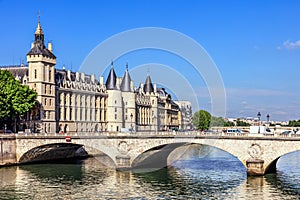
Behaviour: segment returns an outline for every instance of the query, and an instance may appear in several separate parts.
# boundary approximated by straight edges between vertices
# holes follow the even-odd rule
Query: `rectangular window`
[[[51,82],[51,70],[49,70],[49,82]]]
[[[46,107],[47,104],[47,99],[45,97],[44,103]]]
[[[64,120],[68,120],[66,118],[67,112],[67,108],[64,108]]]
[[[115,114],[115,120],[117,120],[117,114]]]
[[[35,80],[37,77],[37,70],[35,68],[34,73]]]
[[[115,112],[117,112],[117,108],[115,108]]]

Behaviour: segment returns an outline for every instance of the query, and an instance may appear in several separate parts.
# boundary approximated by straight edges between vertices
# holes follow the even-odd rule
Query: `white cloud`
[[[288,40],[286,41],[282,44],[283,45],[277,47],[278,50],[285,49],[292,50],[300,48],[300,40],[299,40],[292,42]]]

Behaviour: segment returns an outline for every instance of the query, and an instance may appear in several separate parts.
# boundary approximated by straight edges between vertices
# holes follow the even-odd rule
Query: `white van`
[[[244,132],[242,130],[238,129],[227,129],[226,133],[231,134],[229,133],[234,134],[243,134]]]

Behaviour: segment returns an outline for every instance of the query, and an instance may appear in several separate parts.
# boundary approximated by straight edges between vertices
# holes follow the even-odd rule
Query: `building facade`
[[[193,130],[192,117],[193,116],[191,102],[189,101],[175,101],[175,102],[179,107],[181,115],[180,113],[179,117],[180,115],[180,119],[179,120],[181,121],[180,124],[182,126],[178,127],[182,130]]]
[[[56,57],[52,51],[52,43],[48,43],[47,48],[44,42],[44,34],[39,20],[34,36],[34,41],[29,52],[27,54],[27,60],[28,66],[22,65],[18,66],[2,67],[1,70],[8,70],[23,84],[27,85],[37,92],[37,105],[26,114],[22,119],[19,124],[18,130],[22,131],[25,130],[33,132],[92,132],[107,131],[111,132],[128,131],[157,131],[176,130],[185,126],[186,117],[192,117],[189,115],[183,115],[178,104],[173,101],[171,95],[163,88],[157,88],[156,84],[153,84],[150,75],[147,76],[145,83],[141,83],[138,88],[135,87],[128,70],[128,65],[126,65],[126,69],[123,77],[117,77],[112,62],[108,77],[104,83],[104,76],[96,79],[95,75],[86,75],[86,74],[63,69],[55,69]]]

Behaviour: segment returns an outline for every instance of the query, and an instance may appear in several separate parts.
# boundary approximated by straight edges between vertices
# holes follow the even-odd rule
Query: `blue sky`
[[[216,65],[223,80],[226,92],[226,105],[227,117],[255,117],[257,112],[261,112],[263,121],[268,113],[271,120],[287,120],[300,118],[300,95],[299,91],[300,59],[300,2],[295,0],[279,1],[223,1],[219,0],[205,1],[185,1],[181,0],[163,1],[156,0],[132,1],[33,1],[16,1],[0,0],[0,27],[1,31],[0,44],[0,65],[21,64],[19,63],[26,60],[26,54],[29,50],[38,19],[37,14],[40,9],[41,22],[45,35],[45,40],[53,42],[54,53],[57,57],[57,69],[63,66],[74,71],[79,70],[84,60],[97,45],[114,35],[131,29],[147,27],[157,27],[171,29],[190,37],[203,47]],[[184,76],[195,91],[200,109],[211,110],[211,98],[205,83],[201,77],[196,76],[189,63],[177,56],[161,51],[148,49],[141,51],[131,52],[115,60],[115,66],[118,76],[123,76],[126,61],[129,63],[129,70],[133,70],[136,66],[145,65],[134,77],[136,87],[140,81],[144,81],[147,74],[147,68],[151,68],[150,63],[156,63],[168,66]],[[185,89],[173,84],[161,84],[174,93],[178,99],[189,99],[190,94],[183,95]],[[173,88],[178,88],[183,91],[179,92]],[[161,80],[152,80],[160,84]]]

